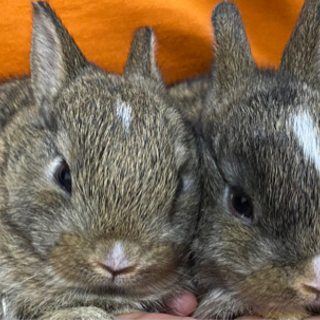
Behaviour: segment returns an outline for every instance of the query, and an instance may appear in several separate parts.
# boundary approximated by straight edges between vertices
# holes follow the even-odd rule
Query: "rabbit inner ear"
[[[86,62],[84,57],[58,17],[55,14],[47,3],[43,2],[33,2],[33,23],[31,53],[31,79],[35,97],[38,105],[42,104],[43,100],[47,100],[51,101],[57,93],[65,84],[69,80],[75,77],[84,66]]]
[[[306,0],[303,6],[297,22],[289,41],[284,50],[280,65],[279,70],[299,78],[315,88],[319,88],[319,74],[320,64],[319,66],[320,58],[319,52],[320,40],[320,23],[319,19],[320,7],[320,0]]]

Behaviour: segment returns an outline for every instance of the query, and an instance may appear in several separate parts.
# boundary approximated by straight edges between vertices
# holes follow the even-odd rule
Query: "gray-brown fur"
[[[31,98],[33,94],[30,84],[26,85],[27,82],[31,80],[27,79],[23,81],[19,79],[13,79],[10,81],[5,82],[0,85],[0,103],[1,107],[0,120],[0,130],[2,131],[6,125],[12,118],[16,112],[25,107],[30,106]]]
[[[197,161],[194,138],[173,106],[173,101],[169,98],[154,59],[152,29],[140,28],[135,35],[123,76],[106,73],[87,61],[47,3],[33,3],[33,35],[31,55],[31,78],[10,81],[0,86],[0,191],[0,270],[1,318],[100,319],[135,310],[161,310],[165,301],[190,285],[184,265],[197,217],[198,195]],[[112,277],[101,265],[117,242],[121,243],[129,268],[112,282]],[[55,168],[64,159],[70,167],[72,183],[71,195],[60,187],[55,179]]]
[[[192,126],[197,127],[199,124],[202,110],[205,103],[208,91],[211,86],[212,81],[210,73],[190,79],[188,79],[172,85],[168,87],[169,94],[175,102],[175,106],[183,116],[183,118],[189,122]]]
[[[199,288],[200,303],[195,313],[198,318],[222,318],[227,319],[250,312],[269,318],[301,319],[308,316],[310,311],[319,307],[319,292],[310,285],[316,275],[311,261],[320,254],[320,146],[320,86],[319,77],[320,23],[319,19],[320,1],[306,0],[294,32],[284,52],[279,70],[260,70],[255,66],[240,15],[235,5],[229,2],[223,2],[216,7],[212,17],[215,39],[215,56],[213,70],[213,83],[201,118],[203,139],[204,189],[202,212],[193,248],[195,261],[195,280]],[[237,193],[251,201],[254,217],[247,219],[232,208],[232,197]]]

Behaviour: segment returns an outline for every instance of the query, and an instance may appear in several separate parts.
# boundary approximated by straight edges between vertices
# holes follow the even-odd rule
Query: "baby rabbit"
[[[33,23],[31,57],[31,77],[7,82],[0,86],[0,214],[0,265],[1,319],[28,318],[73,319],[113,319],[116,315],[135,310],[159,311],[165,301],[190,285],[184,267],[196,220],[199,197],[198,186],[198,164],[193,134],[183,123],[167,93],[154,59],[153,34],[150,28],[142,28],[136,32],[122,76],[104,72],[87,61],[58,18],[46,2],[33,3]]]
[[[320,78],[320,0],[306,0],[290,40],[283,53],[279,70],[259,70],[254,62],[239,13],[235,5],[224,1],[215,8],[212,18],[215,40],[215,51],[212,86],[201,118],[204,138],[203,161],[205,170],[203,207],[196,239],[193,246],[195,262],[194,270],[201,300],[194,317],[229,319],[249,312],[269,318],[297,319],[306,317],[320,307]]]

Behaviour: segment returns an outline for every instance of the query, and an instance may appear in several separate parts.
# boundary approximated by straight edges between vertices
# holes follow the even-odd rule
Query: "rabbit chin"
[[[260,316],[265,317],[268,319],[304,319],[310,316],[310,313],[306,310],[302,308],[303,309],[293,310],[281,310],[273,311],[271,310],[263,312],[255,313],[251,314],[254,316]]]
[[[292,297],[292,301],[280,301],[281,299],[277,300],[279,301],[274,300],[269,302],[264,305],[256,306],[258,305],[253,306],[251,313],[253,315],[262,316],[260,317],[271,319],[303,319],[308,318],[311,314],[320,312],[320,300],[318,295],[314,294],[306,296],[307,295],[302,295],[298,292],[296,296]]]
[[[314,293],[310,294],[308,298],[304,295],[305,296],[301,296],[298,292],[298,296],[295,303],[291,302],[292,303],[281,303],[280,301],[270,302],[264,307],[259,308],[257,312],[253,311],[251,314],[261,316],[265,318],[276,319],[303,319],[308,317],[312,314],[319,314],[320,310],[320,296]]]

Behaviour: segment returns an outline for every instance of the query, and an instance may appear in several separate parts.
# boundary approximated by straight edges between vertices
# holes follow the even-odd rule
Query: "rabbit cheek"
[[[60,240],[58,244],[54,247],[52,251],[49,259],[49,263],[52,267],[54,272],[65,280],[66,280],[65,286],[74,285],[78,283],[81,278],[86,279],[86,278],[90,271],[90,265],[87,258],[93,248],[89,246],[89,242],[85,243],[77,236],[71,235],[64,235]],[[83,279],[81,283],[86,283]]]
[[[269,264],[254,272],[247,277],[242,282],[238,284],[238,294],[248,305],[253,307],[253,313],[267,318],[278,319],[282,318],[291,319],[299,319],[307,317],[309,314],[305,306],[319,305],[319,296],[313,287],[317,282],[317,278],[311,270],[309,265],[306,273],[301,266],[293,268],[292,266],[277,266]]]

